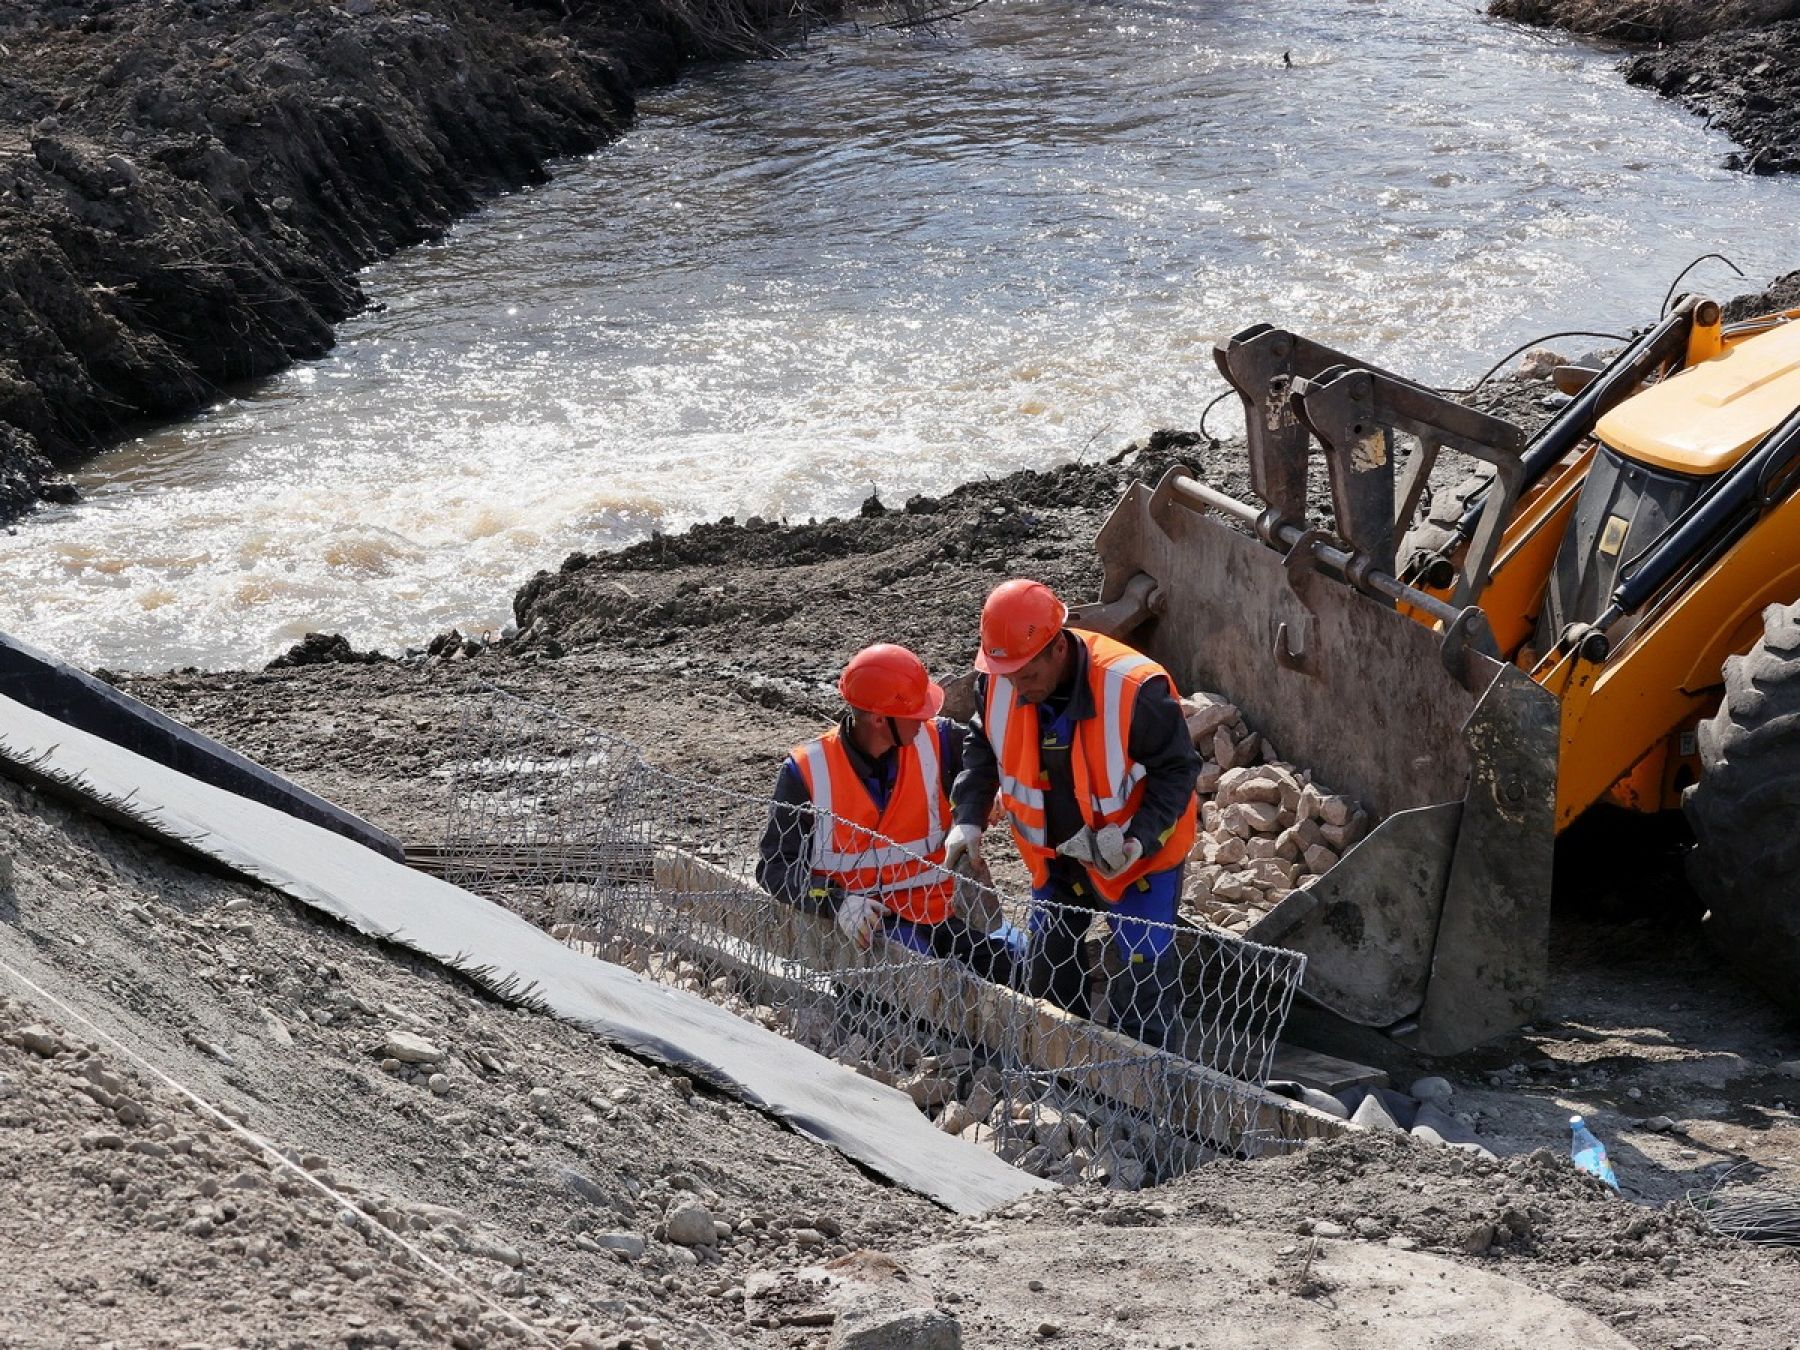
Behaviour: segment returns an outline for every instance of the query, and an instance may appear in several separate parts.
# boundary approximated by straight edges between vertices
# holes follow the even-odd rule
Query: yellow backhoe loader
[[[1435,1054],[1456,1053],[1530,1019],[1544,990],[1554,838],[1599,802],[1649,814],[1684,807],[1697,841],[1690,868],[1717,945],[1778,996],[1800,998],[1800,320],[1799,310],[1726,325],[1717,302],[1690,296],[1601,368],[1557,371],[1568,402],[1536,434],[1293,333],[1257,325],[1217,345],[1217,366],[1244,403],[1253,505],[1180,468],[1129,490],[1098,535],[1103,590],[1077,620],[1126,638],[1169,667],[1183,687],[1225,693],[1287,758],[1361,801],[1379,823],[1325,875],[1286,896],[1251,928],[1249,937],[1307,953],[1306,994],[1329,1009]],[[1442,450],[1483,461],[1480,484],[1434,521],[1418,517]],[[1323,466],[1331,513],[1308,511],[1308,472]]]

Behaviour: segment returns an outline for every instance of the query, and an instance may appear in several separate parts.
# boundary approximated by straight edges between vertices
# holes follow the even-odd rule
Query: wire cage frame
[[[1217,1156],[1252,1156],[1295,1146],[1309,1131],[1263,1089],[1306,965],[1302,954],[1251,942],[1202,923],[1153,923],[1109,908],[1069,905],[956,871],[827,812],[787,806],[654,766],[631,741],[591,728],[553,708],[487,685],[466,704],[456,726],[446,831],[429,864],[449,880],[493,900],[587,953],[711,1000],[907,1094],[937,1126],[1049,1180],[1133,1189],[1174,1178]],[[833,867],[880,911],[862,934],[839,923],[843,892],[812,884],[822,839],[831,842]],[[917,922],[921,894],[949,911],[936,922]]]

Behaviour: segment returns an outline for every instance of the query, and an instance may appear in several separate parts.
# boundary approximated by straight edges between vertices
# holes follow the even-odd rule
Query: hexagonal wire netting
[[[789,807],[653,768],[629,742],[589,729],[553,710],[490,688],[466,709],[459,726],[448,828],[436,865],[449,880],[491,898],[586,952],[712,1000],[907,1093],[937,1124],[1041,1177],[1132,1188],[1169,1179],[1216,1155],[1247,1156],[1290,1146],[1304,1131],[1260,1090],[1304,970],[1304,956],[1201,926],[1156,924],[1034,897],[936,868],[884,839],[805,807]],[[859,890],[889,910],[864,948],[836,923],[837,894],[819,894],[815,849],[835,847],[832,871],[860,873]],[[912,924],[897,913],[921,887],[953,888],[952,916],[934,924]]]

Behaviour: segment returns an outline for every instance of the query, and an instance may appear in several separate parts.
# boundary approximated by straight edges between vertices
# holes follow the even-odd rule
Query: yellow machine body
[[[1580,650],[1540,653],[1530,642],[1557,554],[1598,447],[1588,444],[1521,505],[1509,525],[1488,587],[1478,599],[1505,655],[1558,697],[1562,708],[1556,817],[1559,831],[1601,800],[1641,813],[1673,809],[1699,772],[1692,727],[1717,705],[1725,657],[1746,651],[1761,632],[1760,614],[1768,604],[1800,597],[1800,497],[1792,497],[1771,509],[1731,550],[1652,605],[1601,663],[1583,659]],[[1598,421],[1594,439],[1626,461],[1703,480],[1725,472],[1800,406],[1800,323],[1784,323],[1735,340],[1726,334],[1714,354],[1638,392]]]
[[[1287,755],[1365,806],[1376,825],[1324,874],[1277,898],[1247,936],[1306,953],[1305,994],[1324,1007],[1432,1053],[1456,1053],[1533,1017],[1546,980],[1554,839],[1600,801],[1651,814],[1675,807],[1699,771],[1695,728],[1721,705],[1724,664],[1763,638],[1763,608],[1800,599],[1800,328],[1800,311],[1725,326],[1718,305],[1693,296],[1639,334],[1603,368],[1570,372],[1571,400],[1536,434],[1288,331],[1257,324],[1218,344],[1214,359],[1244,403],[1251,502],[1180,466],[1129,490],[1099,534],[1103,586],[1081,622],[1132,642],[1172,671],[1181,687],[1223,693]],[[1450,450],[1488,465],[1437,516],[1426,510],[1436,458]],[[1326,517],[1316,495],[1321,459],[1332,502]]]

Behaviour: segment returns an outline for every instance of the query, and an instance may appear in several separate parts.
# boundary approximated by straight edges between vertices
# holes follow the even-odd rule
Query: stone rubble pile
[[[1316,783],[1311,772],[1283,761],[1267,739],[1249,726],[1237,706],[1215,694],[1198,693],[1181,700],[1189,733],[1204,762],[1197,784],[1201,814],[1184,890],[1184,905],[1191,913],[1227,931],[1241,934],[1289,894],[1329,870],[1372,827],[1369,815],[1359,804]]]

